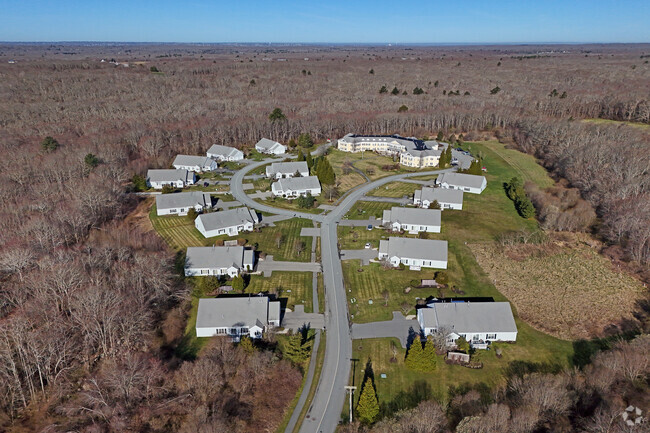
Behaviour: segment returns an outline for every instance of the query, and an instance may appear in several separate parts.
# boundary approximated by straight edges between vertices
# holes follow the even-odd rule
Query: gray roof
[[[237,153],[241,152],[241,151],[235,148],[221,145],[214,144],[216,145],[213,145],[208,149],[207,154],[211,154],[220,155],[226,157],[228,157],[236,154]]]
[[[309,172],[308,166],[306,161],[299,161],[297,162],[281,162],[273,163],[269,166],[267,166],[266,171],[267,175],[273,173],[288,173],[293,174],[298,171],[302,173]]]
[[[243,267],[242,263],[244,252],[244,246],[222,247],[188,247],[186,255],[186,263],[185,267],[189,269],[204,269],[227,268],[231,266],[240,269]]]
[[[509,302],[452,302],[450,303],[433,303],[428,305],[432,308],[420,309],[425,327],[437,328],[441,326],[451,327],[454,333],[485,332],[518,332]]]
[[[197,166],[202,167],[211,166],[212,160],[206,156],[182,155],[177,155],[172,165],[177,166],[175,165],[188,166]]]
[[[207,298],[199,299],[196,323],[196,328],[215,327],[252,327],[260,322],[264,325],[268,324],[269,308],[269,298],[265,296],[253,296],[249,297],[229,297]]]
[[[448,257],[447,250],[447,241],[422,239],[405,238],[401,237],[390,237],[388,241],[382,240],[380,243],[379,253],[384,253],[391,257],[395,256],[401,258],[447,261]]]
[[[401,224],[428,225],[433,226],[441,226],[441,211],[436,209],[426,209],[397,207],[392,207],[391,210],[385,210],[383,216],[383,220],[387,220],[391,222],[398,222]]]
[[[270,321],[275,320],[280,321],[281,317],[281,302],[277,301],[271,301],[273,302],[269,302],[269,306],[268,319]]]
[[[305,177],[300,177],[288,178],[280,179],[273,184],[278,184],[276,189],[283,191],[291,190],[293,191],[300,190],[313,189],[320,188],[320,182],[316,176],[309,176]]]
[[[259,147],[267,150],[272,148],[277,145],[281,145],[281,143],[265,138],[260,139],[255,146],[255,147]]]
[[[203,207],[211,207],[212,203],[211,197],[209,193],[198,192],[181,192],[169,194],[164,194],[156,195],[156,203],[157,209],[185,208],[192,207],[199,205]]]
[[[147,180],[155,182],[166,182],[179,181],[187,182],[189,175],[188,170],[184,169],[151,169],[147,171]]]
[[[255,224],[259,222],[256,212],[244,207],[199,215],[197,218],[200,219],[206,231],[235,226],[243,223],[249,221]]]
[[[452,203],[463,204],[463,191],[454,189],[440,188],[424,187],[420,190],[416,190],[414,194],[414,198],[418,198],[422,201],[427,200],[431,202],[436,200],[440,203]]]
[[[475,188],[481,188],[482,185],[485,178],[484,176],[475,175],[460,173],[455,173],[450,172],[446,173],[443,173],[437,178],[436,183],[440,184],[445,182],[451,185],[464,187]]]
[[[375,136],[371,135],[366,135],[346,134],[341,140],[350,143],[355,143],[361,141],[366,141],[380,143],[396,143],[404,148],[404,151],[414,156],[420,157],[441,154],[442,149],[438,150],[438,145],[445,145],[436,141],[422,141],[412,137],[404,137],[397,135],[379,135]]]

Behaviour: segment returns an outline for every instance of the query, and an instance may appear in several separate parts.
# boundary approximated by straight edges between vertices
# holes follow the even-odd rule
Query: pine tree
[[[305,154],[301,151],[300,150],[297,157],[297,161],[305,161],[306,159]]]
[[[290,335],[283,347],[283,353],[286,358],[296,365],[302,365],[309,358],[311,350],[311,341],[308,339],[303,339],[302,333],[295,333],[297,334]]]
[[[531,218],[535,216],[535,209],[532,203],[528,197],[524,194],[523,196],[517,198],[515,202],[515,206],[517,210],[521,217],[526,218]]]
[[[59,146],[59,144],[57,140],[50,136],[46,136],[42,141],[41,144],[42,148],[46,151],[50,152],[56,150]]]
[[[327,185],[331,185],[335,183],[335,174],[327,158],[322,156],[318,161],[316,173],[321,184]]]
[[[437,361],[435,347],[432,336],[428,336],[428,337],[423,350],[423,363],[424,371],[430,372],[435,370]]]
[[[446,160],[447,164],[450,164],[452,160],[452,148],[451,144],[446,148],[445,152],[446,156]]]
[[[423,363],[424,353],[420,339],[417,337],[412,343],[408,351],[405,361],[405,365],[410,369],[420,371]]]
[[[244,279],[240,276],[236,276],[238,277],[233,278],[231,284],[232,287],[234,291],[239,292],[243,292],[244,288]]]
[[[251,339],[247,336],[242,336],[239,343],[239,347],[243,350],[248,354],[252,354],[255,350]]]
[[[358,418],[362,423],[369,424],[373,422],[377,417],[379,413],[379,405],[374,385],[370,376],[368,376],[362,385],[361,392],[356,409]]]
[[[305,161],[307,162],[308,168],[309,170],[313,166],[314,160],[313,162],[312,156],[310,152],[306,152],[308,153],[305,156]]]

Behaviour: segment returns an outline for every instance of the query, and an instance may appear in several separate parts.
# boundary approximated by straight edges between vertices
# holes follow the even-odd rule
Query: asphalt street
[[[327,337],[324,362],[317,390],[308,413],[299,432],[312,433],[333,433],[340,421],[343,407],[347,400],[344,386],[348,384],[350,373],[350,360],[352,353],[352,344],[346,296],[342,273],[342,267],[337,248],[337,229],[338,223],[354,204],[367,193],[380,186],[396,180],[412,177],[453,171],[454,169],[439,170],[393,175],[360,186],[345,197],[336,208],[324,215],[318,215],[277,208],[256,202],[243,191],[242,182],[247,172],[273,161],[269,159],[249,164],[234,174],[231,181],[231,192],[235,199],[248,206],[257,210],[282,215],[288,215],[303,218],[321,223],[321,255],[326,297],[325,326]]]

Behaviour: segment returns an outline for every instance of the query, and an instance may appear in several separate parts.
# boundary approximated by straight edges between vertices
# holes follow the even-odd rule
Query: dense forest
[[[0,429],[102,431],[260,431],[262,421],[276,426],[299,385],[301,372],[271,352],[248,353],[217,341],[196,361],[174,356],[189,290],[174,272],[173,254],[155,237],[130,222],[128,216],[139,203],[130,193],[130,179],[148,168],[167,167],[175,153],[202,154],[214,143],[249,149],[263,136],[285,142],[307,132],[319,141],[337,138],[349,132],[456,137],[469,141],[496,138],[534,156],[564,185],[563,190],[529,192],[548,230],[589,230],[606,241],[608,256],[621,261],[647,281],[650,258],[650,128],[621,122],[650,125],[650,46],[534,46],[441,48],[365,47],[146,46],[4,45],[0,47],[0,193],[3,198],[0,214]],[[513,378],[507,389],[444,409],[425,406],[411,410],[441,415],[441,431],[460,421],[455,411],[472,418],[462,431],[498,431],[471,427],[484,418],[496,419],[506,411],[528,429],[513,424],[510,431],[618,431],[590,428],[610,414],[611,402],[646,386],[648,362],[626,366],[615,359],[647,355],[647,339],[639,339],[598,355],[584,371]],[[532,414],[529,407],[536,398],[552,399],[554,405]],[[561,210],[573,220],[550,218],[552,205],[573,202]],[[276,107],[283,111],[287,120],[270,121],[269,114]],[[537,387],[558,393],[554,396],[531,395]],[[376,431],[400,431],[381,423]],[[271,397],[264,392],[271,382],[275,391]],[[409,412],[387,424],[409,419]],[[619,122],[589,122],[585,119],[605,119]],[[404,425],[401,431],[426,431]],[[398,92],[380,92],[383,85]]]

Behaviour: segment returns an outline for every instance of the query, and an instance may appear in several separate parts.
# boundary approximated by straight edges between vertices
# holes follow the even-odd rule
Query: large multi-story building
[[[396,135],[376,135],[370,136],[364,135],[349,134],[338,140],[338,149],[342,151],[355,153],[365,151],[371,151],[390,156],[399,155],[401,165],[418,168],[429,167],[433,167],[439,164],[440,156],[446,145],[435,141],[425,141],[414,138],[407,138]]]

